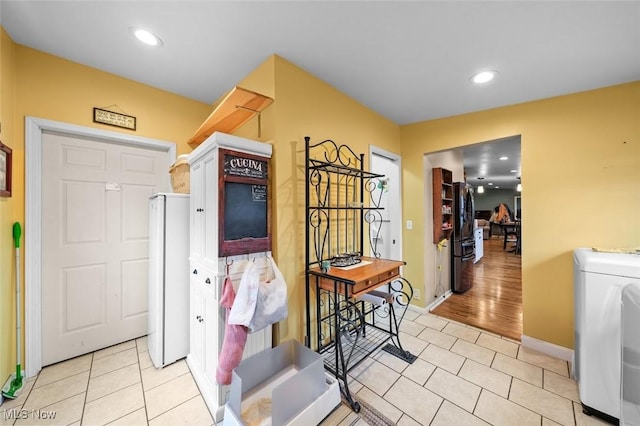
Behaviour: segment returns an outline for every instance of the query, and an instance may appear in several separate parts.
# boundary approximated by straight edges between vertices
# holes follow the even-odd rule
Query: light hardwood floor
[[[484,257],[474,265],[474,284],[472,288],[463,294],[453,294],[431,312],[437,315],[498,334],[520,342],[522,333],[522,299],[521,276],[521,256],[511,252],[503,250],[503,236],[496,236],[484,241]],[[514,244],[507,243],[508,251]]]

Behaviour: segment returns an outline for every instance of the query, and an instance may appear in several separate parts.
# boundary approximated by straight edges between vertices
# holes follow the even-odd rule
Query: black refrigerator
[[[453,187],[452,223],[453,229],[451,235],[451,288],[454,293],[463,293],[472,287],[474,279],[474,263],[475,255],[474,230],[473,226],[474,222],[474,210],[473,189],[467,184],[463,182],[454,182]]]

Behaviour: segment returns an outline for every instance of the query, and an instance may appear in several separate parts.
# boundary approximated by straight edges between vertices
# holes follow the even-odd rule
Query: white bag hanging
[[[254,315],[256,307],[256,303],[260,278],[259,271],[254,262],[251,262],[248,267],[243,273],[233,305],[231,309],[227,320],[229,324],[236,325],[242,325],[248,327]]]
[[[278,268],[273,258],[268,257],[269,265],[272,272],[272,277],[267,276],[267,280],[259,282],[256,298],[253,316],[248,326],[249,330],[253,332],[257,331],[287,318],[288,314],[287,297],[287,285],[282,274]]]

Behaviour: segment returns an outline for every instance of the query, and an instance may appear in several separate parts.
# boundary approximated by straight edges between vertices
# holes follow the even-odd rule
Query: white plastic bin
[[[293,340],[289,340],[275,347],[261,352],[243,361],[233,372],[228,402],[225,406],[224,426],[231,426],[255,424],[290,425],[306,426],[320,423],[340,402],[340,394],[337,380],[325,374],[323,361],[319,354]]]
[[[640,323],[640,284],[629,284],[622,289],[622,370],[621,385],[622,391],[620,424],[626,426],[640,426],[640,330],[637,328]]]

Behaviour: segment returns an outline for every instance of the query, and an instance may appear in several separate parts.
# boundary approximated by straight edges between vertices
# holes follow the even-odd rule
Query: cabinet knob
[[[198,274],[198,273],[197,269],[194,269],[192,273],[194,274]]]
[[[199,316],[198,314],[196,317],[197,320],[200,320],[201,318],[200,314]]]
[[[201,319],[200,317],[198,321],[201,323],[204,321],[204,318],[201,317]]]
[[[209,278],[208,277],[205,281],[206,284],[211,284],[211,282]]]
[[[197,208],[196,211],[198,212],[202,212],[205,210],[202,208]]]

